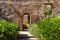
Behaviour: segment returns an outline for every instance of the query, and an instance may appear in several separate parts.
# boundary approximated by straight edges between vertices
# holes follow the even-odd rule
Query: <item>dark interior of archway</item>
[[[28,26],[23,24],[23,31],[28,31]],[[28,24],[30,24],[30,15],[29,14],[25,14],[23,15],[28,15]]]

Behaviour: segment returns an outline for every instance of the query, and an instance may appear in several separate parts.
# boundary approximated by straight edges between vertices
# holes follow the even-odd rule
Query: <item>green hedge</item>
[[[0,20],[0,40],[17,40],[18,28],[19,26],[17,22],[9,22],[5,20],[1,19],[3,20]]]
[[[50,18],[49,17],[37,23],[38,27],[39,30],[40,28],[40,34],[42,34],[43,40],[60,40],[60,17]]]

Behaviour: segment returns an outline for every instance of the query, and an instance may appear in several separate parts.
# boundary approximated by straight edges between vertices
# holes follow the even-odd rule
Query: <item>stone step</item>
[[[40,38],[29,38],[29,40],[40,40]]]
[[[17,40],[40,40],[40,38],[20,38]]]
[[[40,40],[40,38],[35,38],[34,35],[31,34],[27,31],[20,31],[19,34],[18,40]]]
[[[28,31],[28,29],[23,29],[23,31]]]
[[[20,38],[34,38],[34,36],[28,36],[24,34],[23,36],[23,34],[18,37]]]
[[[27,31],[20,31],[19,33],[19,37],[24,38],[34,38],[34,35],[31,34]]]

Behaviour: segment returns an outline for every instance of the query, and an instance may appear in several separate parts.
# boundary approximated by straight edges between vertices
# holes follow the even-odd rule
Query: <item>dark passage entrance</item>
[[[23,30],[28,30],[28,26],[30,23],[30,15],[27,13],[26,12],[23,16]]]

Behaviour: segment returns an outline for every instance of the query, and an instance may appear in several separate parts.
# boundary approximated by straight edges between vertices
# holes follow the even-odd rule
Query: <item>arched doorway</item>
[[[28,13],[24,13],[23,16],[23,30],[28,30],[28,26],[30,25],[30,15]]]

